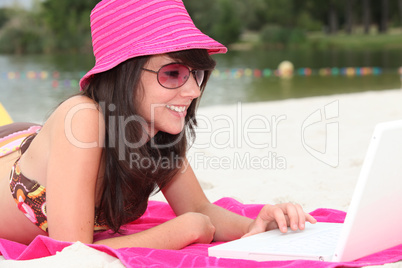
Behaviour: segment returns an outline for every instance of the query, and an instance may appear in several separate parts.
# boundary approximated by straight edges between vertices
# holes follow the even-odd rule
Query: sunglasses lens
[[[169,64],[160,69],[158,73],[158,79],[160,84],[165,87],[168,88],[172,89],[177,88],[181,86],[188,80],[190,72],[188,68],[184,65],[180,64]]]
[[[195,70],[195,75],[198,86],[200,87],[204,79],[205,74],[205,70]]]

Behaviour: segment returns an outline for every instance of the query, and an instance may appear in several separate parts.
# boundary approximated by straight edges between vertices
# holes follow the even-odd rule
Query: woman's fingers
[[[299,204],[285,203],[284,204],[272,205],[265,205],[259,214],[257,218],[250,227],[249,232],[242,237],[245,237],[265,231],[274,229],[279,228],[281,232],[286,233],[288,230],[288,226],[295,231],[299,229],[304,231],[305,227],[305,222],[307,221],[313,224],[317,222],[316,219],[309,214],[305,212]]]
[[[317,221],[314,217],[307,213],[305,213],[306,219],[307,221],[313,224],[315,224]]]
[[[295,205],[291,203],[287,203],[286,206],[286,214],[288,215],[289,219],[289,225],[292,230],[297,230],[299,227],[299,222],[301,222],[303,221],[299,219],[300,215],[298,214],[300,213]]]
[[[304,230],[305,226],[306,217],[306,213],[303,211],[302,207],[298,204],[296,204],[295,207],[297,211],[298,215],[298,227],[300,230]]]
[[[287,230],[288,222],[285,216],[285,213],[284,208],[282,208],[278,206],[274,206],[272,210],[273,216],[281,232],[285,233]]]
[[[293,230],[298,230],[296,229],[304,230],[305,228],[305,222],[307,221],[313,224],[317,222],[316,219],[309,214],[305,212],[299,204],[285,203],[287,204],[281,204],[277,206],[281,208],[283,215],[284,216],[287,222],[286,226],[288,226]],[[285,228],[282,229],[280,224],[283,224],[282,217],[281,215],[279,218],[275,217],[275,220],[280,219],[280,222],[278,222],[278,226],[280,227],[281,231],[286,230]]]

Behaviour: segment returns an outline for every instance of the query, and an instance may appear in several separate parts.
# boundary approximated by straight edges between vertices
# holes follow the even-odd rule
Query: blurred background
[[[200,106],[231,104],[242,102],[266,101],[373,90],[400,89],[402,80],[402,0],[204,0],[200,1],[184,0],[186,7],[197,26],[205,33],[229,47],[227,55],[213,55],[218,62]],[[94,64],[91,44],[89,15],[98,0],[0,0],[0,101],[15,121],[32,121],[41,123],[57,104],[67,97],[78,92],[78,81]]]

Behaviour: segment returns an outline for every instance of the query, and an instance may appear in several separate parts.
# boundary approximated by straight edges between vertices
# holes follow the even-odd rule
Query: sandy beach
[[[381,122],[402,119],[401,101],[402,97],[402,90],[385,90],[387,91],[361,93],[257,103],[237,103],[232,105],[200,108],[198,112],[198,121],[197,138],[188,154],[188,158],[207,196],[212,202],[224,197],[232,197],[244,203],[268,203],[293,202],[300,203],[308,212],[318,208],[329,208],[347,211],[364,157],[375,125]],[[150,198],[154,200],[165,200],[160,193]]]
[[[347,211],[358,175],[375,125],[381,122],[402,119],[402,111],[400,104],[402,97],[402,90],[387,90],[387,91],[340,95],[257,103],[242,103],[226,106],[200,108],[198,112],[199,127],[197,131],[197,138],[188,154],[189,161],[210,201],[215,201],[223,197],[232,197],[244,203],[268,203],[295,202],[300,203],[308,212],[317,208],[331,208]],[[163,200],[163,196],[159,194],[151,198],[157,200]]]

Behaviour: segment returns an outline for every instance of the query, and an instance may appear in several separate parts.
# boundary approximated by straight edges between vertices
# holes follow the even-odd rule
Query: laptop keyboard
[[[310,252],[335,251],[336,244],[339,238],[342,225],[333,225],[326,229],[314,230],[309,231],[311,232],[295,231],[288,231],[288,233],[279,235],[284,237],[277,237],[280,238],[276,240],[274,245],[267,246],[263,246],[264,251],[277,252],[292,252],[297,254],[299,252],[304,252],[307,250]],[[282,239],[286,236],[292,236],[287,239]]]

